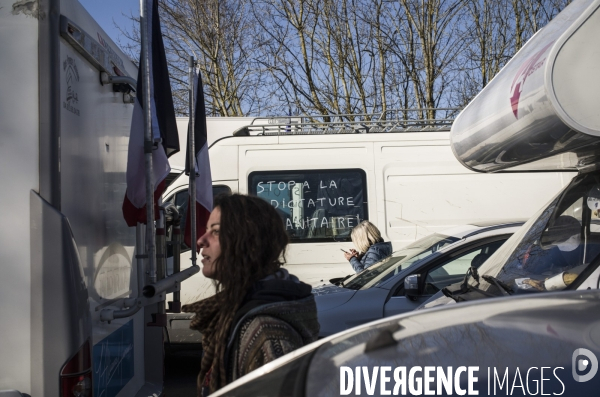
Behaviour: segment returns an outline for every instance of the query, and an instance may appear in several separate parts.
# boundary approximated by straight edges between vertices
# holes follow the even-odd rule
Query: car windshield
[[[535,215],[493,255],[480,267],[478,280],[473,277],[469,278],[469,285],[477,289],[499,295],[563,290],[572,285],[576,287],[591,270],[589,264],[596,266],[596,260],[600,255],[600,173],[591,173],[576,177],[570,185],[553,199],[550,204]]]
[[[417,241],[393,253],[388,257],[344,281],[342,285],[345,288],[357,290],[370,288],[381,284],[404,269],[436,252],[440,249],[460,239],[440,234],[432,234]]]

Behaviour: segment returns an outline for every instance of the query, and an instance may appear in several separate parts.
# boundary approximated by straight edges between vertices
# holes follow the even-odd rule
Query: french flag
[[[206,225],[213,206],[212,183],[207,138],[206,115],[203,89],[202,78],[198,72],[195,83],[194,126],[193,132],[188,126],[188,134],[193,134],[196,165],[196,237],[198,238],[206,232]],[[191,212],[189,204],[188,206],[187,216],[184,235],[184,241],[187,246],[191,248]],[[185,174],[190,175],[190,156],[189,135],[186,156],[186,165]]]
[[[180,150],[175,115],[165,52],[162,37],[158,9],[158,0],[145,0],[147,4],[148,32],[150,96],[152,121],[151,126],[153,140],[152,151],[154,187],[155,218],[159,217],[157,203],[165,188],[165,179],[171,170],[167,158]],[[142,65],[139,67],[137,80],[136,95],[130,132],[126,178],[127,182],[127,189],[122,208],[124,218],[128,226],[134,226],[138,223],[146,223],[146,187],[144,148],[144,102],[145,88],[142,76]]]

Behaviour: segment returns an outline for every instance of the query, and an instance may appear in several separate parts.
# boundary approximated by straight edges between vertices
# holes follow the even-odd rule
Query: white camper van
[[[401,120],[390,115],[356,115],[357,121],[321,120],[310,122],[306,117],[299,123],[257,124],[238,130],[235,135],[217,140],[209,149],[214,194],[234,192],[256,195],[270,202],[281,213],[291,240],[286,256],[286,268],[302,280],[314,286],[335,277],[344,276],[354,272],[339,249],[351,249],[350,231],[360,220],[367,219],[377,225],[386,241],[391,241],[395,250],[426,235],[457,225],[511,219],[527,219],[553,195],[569,183],[575,173],[553,172],[535,173],[525,172],[482,174],[466,169],[452,154],[449,131],[453,120]],[[183,305],[213,294],[212,282],[197,273],[182,287],[181,298]],[[167,188],[163,198],[179,206],[187,205],[188,178],[183,174]],[[193,336],[185,324],[170,321],[172,341]],[[182,260],[187,260],[191,254],[187,251],[182,253]],[[177,319],[186,319],[186,315],[177,315]]]
[[[0,182],[2,186],[1,205],[5,210],[0,236],[0,318],[0,396],[157,396],[162,394],[163,366],[163,327],[150,324],[164,303],[165,293],[148,300],[141,296],[141,289],[146,283],[143,268],[135,265],[136,228],[127,228],[121,209],[125,193],[128,142],[133,106],[130,93],[136,86],[137,69],[76,0],[22,1],[0,0],[0,93],[0,128],[2,139],[0,146]]]
[[[597,107],[600,102],[600,76],[597,71],[600,61],[597,40],[600,35],[600,0],[576,0],[566,8],[524,46],[481,93],[459,115],[452,129],[451,137],[452,147],[458,159],[467,168],[481,172],[497,172],[526,164],[531,169],[544,170],[569,168],[578,172],[569,185],[556,194],[547,196],[549,203],[539,209],[533,217],[478,269],[478,273],[466,278],[464,282],[445,289],[444,296],[436,296],[426,307],[490,297],[553,291],[598,288],[600,280],[600,114]],[[421,293],[418,288],[410,293],[417,296]]]

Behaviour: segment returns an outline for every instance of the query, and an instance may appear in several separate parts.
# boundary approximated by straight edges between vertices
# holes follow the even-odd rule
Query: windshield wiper
[[[355,274],[351,274],[344,277],[334,278],[329,280],[330,283],[334,285],[344,287],[344,283],[342,283]]]
[[[502,295],[506,296],[510,296],[514,292],[510,286],[492,276],[486,275],[482,275],[481,277],[487,282],[490,284],[494,285],[501,291]]]

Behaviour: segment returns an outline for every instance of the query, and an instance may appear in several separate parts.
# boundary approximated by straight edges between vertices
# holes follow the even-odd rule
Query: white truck
[[[0,0],[0,91],[2,95],[0,102],[0,180],[3,190],[0,203],[6,209],[3,228],[0,232],[0,261],[3,270],[0,282],[0,396],[157,396],[163,393],[163,327],[151,325],[164,306],[165,292],[157,293],[152,299],[142,296],[142,288],[148,283],[142,261],[136,258],[136,240],[143,241],[143,236],[125,224],[121,210],[126,188],[125,172],[132,111],[132,91],[136,85],[137,69],[76,0],[22,1]]]

